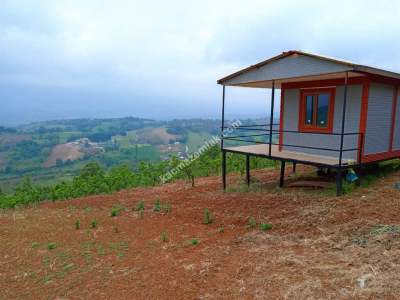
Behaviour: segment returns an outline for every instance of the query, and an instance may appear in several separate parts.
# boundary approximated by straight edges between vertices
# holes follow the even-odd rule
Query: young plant
[[[91,228],[97,228],[98,224],[97,225],[97,220],[92,220],[90,224]]]
[[[252,229],[256,227],[257,223],[255,219],[253,218],[255,217],[250,217],[248,220],[248,228]]]
[[[38,242],[32,242],[31,246],[32,248],[36,248],[40,246],[40,243]]]
[[[213,221],[213,217],[208,208],[207,207],[204,211],[204,224],[211,224]]]
[[[168,242],[169,240],[168,236],[166,232],[162,232],[161,237],[161,241],[164,242]]]
[[[272,229],[272,224],[266,223],[261,223],[260,226],[260,230],[265,231]]]
[[[165,213],[169,213],[171,211],[171,207],[170,203],[163,203],[162,206],[162,211]]]
[[[144,211],[145,207],[144,201],[142,200],[140,200],[136,205],[134,208],[134,211],[139,211],[137,212]]]
[[[52,250],[57,248],[57,244],[53,242],[50,243],[49,242],[47,246],[48,250]]]
[[[221,233],[225,232],[224,231],[224,227],[220,227],[219,229],[218,227],[218,232]]]
[[[80,220],[79,219],[75,221],[75,226],[76,230],[79,230],[80,228]]]
[[[156,198],[156,199],[153,210],[155,212],[160,212],[161,210],[161,203],[159,198]]]
[[[200,241],[196,239],[192,239],[191,241],[191,245],[193,245],[193,246],[198,244],[199,242]]]
[[[110,216],[112,217],[116,217],[121,211],[121,208],[114,206],[113,206],[111,210]]]

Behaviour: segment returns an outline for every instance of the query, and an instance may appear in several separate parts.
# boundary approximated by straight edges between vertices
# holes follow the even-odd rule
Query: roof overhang
[[[340,79],[344,79],[345,76],[343,72],[335,73],[323,74],[303,76],[290,78],[283,78],[271,80],[259,81],[244,82],[235,84],[226,84],[226,86],[246,87],[255,88],[272,88],[272,84],[274,80],[275,88],[281,88],[282,84],[297,82],[317,81],[324,80]],[[352,71],[348,71],[348,78],[368,76],[362,73]]]
[[[358,77],[365,76],[369,74],[394,79],[392,80],[400,82],[400,74],[372,67],[361,65],[346,61],[299,51],[288,51],[269,59],[243,69],[229,75],[218,80],[216,83],[227,86],[236,86],[258,88],[271,88],[273,80],[276,88],[280,88],[283,83],[324,80],[344,78],[346,72],[349,77]]]

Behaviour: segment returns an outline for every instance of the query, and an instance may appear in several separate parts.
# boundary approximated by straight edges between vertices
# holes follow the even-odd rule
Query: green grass
[[[127,132],[126,136],[122,136],[120,135],[112,137],[116,140],[116,141],[120,148],[129,148],[137,144],[137,134],[135,130],[133,130]]]
[[[265,184],[265,183],[260,182],[257,178],[253,177],[251,177],[250,181],[250,185],[247,185],[247,182],[244,180],[235,185],[229,186],[228,186],[226,191],[232,193],[237,193],[258,192],[262,192],[266,189],[270,190]]]
[[[376,225],[371,229],[370,234],[375,236],[387,233],[394,233],[399,234],[400,232],[400,226],[398,225]]]
[[[360,187],[365,188],[369,187],[370,185],[392,173],[400,170],[400,160],[398,159],[393,160],[385,161],[375,165],[369,165],[367,166],[357,174],[359,177],[359,183],[355,182],[351,183],[347,182],[344,179],[343,186],[343,190],[344,194],[349,194],[355,190]]]
[[[117,257],[121,258],[125,256],[126,253],[129,249],[129,244],[125,241],[122,241],[118,242],[111,242],[109,243],[109,247],[111,250],[111,251],[115,253]]]
[[[192,152],[197,151],[200,147],[204,145],[206,141],[207,141],[211,138],[211,134],[204,132],[199,133],[197,132],[189,132],[188,134],[187,143],[186,143],[188,147],[190,152]]]

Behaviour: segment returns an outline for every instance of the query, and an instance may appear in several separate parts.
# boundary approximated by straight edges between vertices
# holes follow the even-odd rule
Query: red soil
[[[381,234],[370,234],[376,224],[399,224],[400,192],[392,186],[400,180],[400,173],[394,174],[374,184],[367,189],[359,189],[347,196],[338,198],[316,191],[288,188],[281,190],[275,187],[278,172],[274,170],[254,171],[254,176],[264,184],[255,189],[221,192],[219,178],[201,178],[192,189],[189,183],[179,182],[158,187],[127,190],[115,194],[41,204],[36,207],[5,211],[0,216],[0,299],[87,299],[201,299],[205,298],[220,299],[338,299],[373,299],[378,298],[395,299],[400,297],[400,234],[394,230]],[[260,222],[272,223],[273,229],[265,232],[247,227],[250,215]],[[171,213],[152,212],[156,197],[171,204]],[[215,221],[208,225],[203,224],[204,208],[210,209]],[[141,198],[145,203],[145,210],[142,217],[132,209]],[[110,217],[111,208],[118,203],[127,209],[115,217]],[[364,288],[357,286],[357,279],[365,274],[368,279]],[[230,176],[229,185],[238,187],[238,176]],[[90,228],[90,221],[97,220],[97,229]],[[167,243],[160,240],[163,232],[169,237]],[[78,218],[81,225],[79,231],[74,227]],[[56,248],[49,250],[48,243],[56,243]],[[192,238],[200,242],[196,245],[191,245]],[[305,168],[300,168],[300,172],[310,172]]]

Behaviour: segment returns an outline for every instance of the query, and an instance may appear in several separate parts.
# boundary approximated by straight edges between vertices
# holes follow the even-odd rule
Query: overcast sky
[[[236,70],[290,49],[298,49],[355,61],[359,63],[400,71],[400,1],[303,1],[296,6],[297,1],[255,1],[213,0],[189,1],[81,0],[77,1],[35,0],[0,0],[0,124],[13,124],[37,120],[67,118],[133,116],[168,119],[190,117],[219,117],[221,88],[215,84],[217,79]],[[256,115],[266,108],[267,91],[249,92],[243,101],[228,101],[228,110],[231,114]]]

